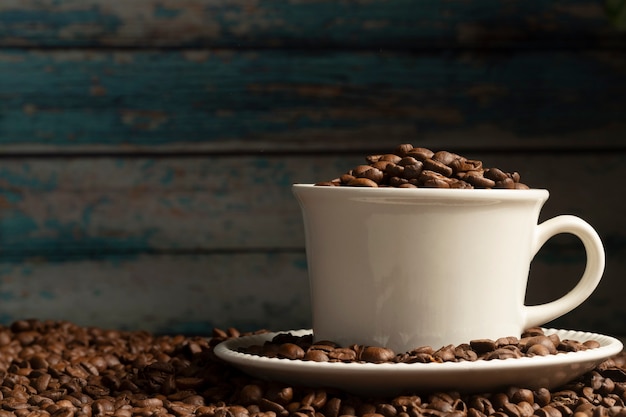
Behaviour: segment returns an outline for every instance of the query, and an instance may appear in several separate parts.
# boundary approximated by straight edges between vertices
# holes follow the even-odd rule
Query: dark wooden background
[[[626,174],[626,35],[610,25],[601,2],[586,0],[493,1],[332,0],[18,0],[0,2],[0,323],[22,318],[65,319],[88,325],[162,332],[207,333],[214,326],[282,330],[310,326],[307,276],[300,211],[289,189],[292,183],[330,179],[359,163],[366,153],[390,150],[399,143],[456,151],[506,170],[519,170],[525,183],[552,192],[541,219],[564,213],[579,215],[596,227],[607,247],[607,270],[599,289],[584,305],[550,325],[626,336],[626,228],[624,190]],[[564,293],[578,278],[585,263],[581,245],[573,238],[554,238],[537,256],[531,272],[528,303],[547,301]]]

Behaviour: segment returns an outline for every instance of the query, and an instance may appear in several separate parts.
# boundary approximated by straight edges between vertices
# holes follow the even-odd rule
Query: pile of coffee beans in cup
[[[512,387],[487,393],[463,394],[455,391],[411,393],[390,397],[361,397],[335,389],[297,386],[250,377],[215,356],[212,349],[220,342],[253,333],[242,333],[234,328],[213,330],[212,337],[173,335],[156,335],[143,331],[122,331],[80,326],[62,321],[19,320],[8,326],[0,326],[0,416],[34,417],[49,416],[62,417],[129,416],[180,417],[194,416],[213,417],[485,417],[626,417],[626,355],[622,354],[609,359],[588,373],[555,390]]]
[[[320,362],[359,362],[382,363],[434,363],[468,361],[519,358],[524,357],[541,356],[592,349],[600,347],[599,343],[593,339],[583,342],[572,340],[561,340],[557,334],[545,335],[543,328],[532,328],[526,330],[521,337],[503,337],[496,340],[486,339],[477,339],[456,346],[448,345],[436,349],[430,346],[417,347],[411,351],[397,353],[387,347],[358,345],[342,346],[332,341],[319,341],[313,342],[312,335],[296,336],[290,333],[281,333],[262,345],[253,345],[240,349],[242,353],[252,354],[261,356]]]
[[[509,173],[496,168],[490,168],[484,167],[482,161],[470,159],[452,152],[444,151],[434,151],[421,147],[414,147],[410,144],[401,144],[391,153],[365,156],[365,164],[356,166],[341,176],[330,181],[319,182],[314,185],[321,186],[380,187],[412,188],[494,189],[528,189],[528,186],[520,182],[520,174],[516,172]]]

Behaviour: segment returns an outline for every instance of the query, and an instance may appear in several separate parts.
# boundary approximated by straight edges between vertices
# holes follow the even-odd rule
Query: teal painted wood
[[[145,330],[163,333],[184,333],[209,334],[213,327],[225,328],[233,326],[249,330],[264,328],[283,329],[310,327],[310,314],[305,253],[253,253],[229,255],[166,255],[133,257],[113,256],[98,260],[72,259],[61,262],[44,262],[34,259],[16,263],[0,262],[0,323],[7,324],[19,319],[35,317],[56,320],[64,320],[107,328]]]
[[[598,229],[607,247],[607,272],[599,289],[583,307],[555,322],[561,327],[626,335],[622,302],[626,221],[620,215],[626,208],[619,192],[626,164],[623,111],[626,100],[625,36],[608,25],[601,3],[582,0],[525,2],[376,0],[343,2],[324,0],[296,1],[120,0],[26,0],[0,2],[0,115],[0,323],[22,318],[70,319],[88,325],[167,332],[206,333],[212,326],[283,329],[309,326],[308,289],[300,212],[290,190],[291,183],[329,179],[360,162],[366,150],[385,150],[405,141],[438,149],[461,149],[503,168],[521,171],[525,182],[551,191],[542,218],[564,213],[581,215]],[[556,237],[536,257],[528,300],[540,303],[557,297],[582,273],[582,250],[575,240]],[[597,149],[598,153],[556,153],[573,149]],[[513,153],[521,148],[539,153]]]
[[[293,183],[307,183],[335,178],[363,161],[362,156],[304,155],[182,157],[14,158],[0,160],[0,256],[6,259],[24,259],[32,256],[51,257],[97,257],[109,254],[180,253],[215,251],[246,251],[301,250],[304,246],[301,213],[290,188]],[[626,153],[516,154],[483,154],[474,152],[466,155],[485,161],[485,165],[520,172],[524,181],[535,188],[547,188],[552,194],[542,215],[575,214],[587,219],[612,246],[621,247],[625,242],[626,218],[617,214],[626,212],[626,203],[616,191],[623,188],[621,181],[626,174]]]
[[[544,147],[547,140],[565,147],[620,145],[626,132],[622,111],[626,103],[626,55],[609,52],[531,51],[491,54],[472,52],[417,54],[375,52],[229,51],[36,51],[10,50],[0,55],[0,148],[6,152],[50,151],[87,152],[180,151],[263,151],[352,150],[357,148],[388,147],[412,138],[446,147]]]
[[[0,324],[8,324],[18,319],[33,318],[74,321],[80,324],[109,328],[144,330],[162,333],[183,333],[206,334],[215,326],[223,328],[234,326],[246,330],[265,328],[276,331],[310,327],[311,321],[305,254],[301,253],[244,253],[193,255],[110,256],[100,259],[68,259],[58,262],[34,258],[17,262],[0,261]],[[548,325],[560,328],[582,330],[618,335],[626,334],[623,317],[625,313],[623,301],[624,287],[623,273],[626,269],[626,254],[622,249],[610,257],[607,272],[599,287],[589,300],[572,312]],[[582,257],[578,254],[574,258],[547,261],[543,256],[534,261],[527,304],[552,300],[570,288],[582,271]]]
[[[329,0],[297,1],[269,0],[257,1],[161,0],[88,0],[82,1],[23,0],[4,2],[0,6],[0,46],[202,46],[238,48],[299,46],[320,47],[425,47],[429,48],[452,45],[489,46],[541,44],[564,45],[624,43],[624,37],[611,27],[604,11],[602,2],[586,0],[529,2],[521,0],[502,2],[494,0],[469,2],[428,0],[417,2],[410,0],[333,1]]]

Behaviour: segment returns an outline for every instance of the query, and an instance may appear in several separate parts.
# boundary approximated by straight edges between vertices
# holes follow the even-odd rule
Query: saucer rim
[[[408,391],[415,392],[453,390],[460,392],[486,392],[509,386],[523,386],[534,389],[544,387],[551,389],[564,384],[592,370],[605,360],[619,353],[624,348],[622,342],[614,337],[590,332],[544,328],[546,334],[557,333],[562,340],[571,339],[581,341],[594,340],[600,342],[601,347],[575,352],[566,352],[541,356],[501,359],[435,363],[411,363],[320,362],[267,357],[239,352],[234,349],[261,343],[281,333],[291,333],[297,336],[311,334],[311,329],[291,330],[256,334],[227,340],[215,345],[214,352],[216,356],[254,378],[281,382],[297,386],[322,387],[336,388],[359,395],[399,395]]]
[[[601,347],[573,352],[563,352],[542,356],[526,356],[519,358],[514,358],[452,362],[454,361],[423,363],[371,363],[354,361],[350,362],[321,362],[282,358],[268,357],[240,352],[235,349],[252,345],[256,342],[263,342],[271,340],[275,335],[290,333],[296,336],[304,336],[312,333],[311,329],[286,330],[248,335],[224,341],[215,346],[214,351],[217,356],[224,360],[231,359],[239,363],[238,359],[249,361],[286,364],[287,363],[297,363],[299,367],[306,368],[332,367],[334,369],[344,369],[354,371],[367,368],[376,369],[395,367],[397,371],[416,367],[434,369],[452,369],[483,367],[499,367],[504,363],[509,367],[514,367],[518,364],[524,367],[536,365],[541,366],[546,363],[553,364],[565,363],[569,364],[574,356],[581,361],[605,359],[618,353],[624,349],[622,342],[614,337],[592,332],[551,328],[541,328],[547,336],[555,333],[572,335],[561,340],[571,339],[583,342],[589,340],[601,342]]]

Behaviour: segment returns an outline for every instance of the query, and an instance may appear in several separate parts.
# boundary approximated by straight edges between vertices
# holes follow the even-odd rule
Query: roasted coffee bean
[[[467,417],[487,417],[487,414],[481,412],[474,408],[470,408],[467,413]]]
[[[456,160],[462,157],[458,156],[460,155],[446,151],[436,151],[431,158],[431,159],[442,163],[448,166]]]
[[[599,393],[603,395],[611,395],[615,389],[615,384],[612,379],[608,378],[605,378],[602,383],[601,387],[598,390]]]
[[[353,170],[352,175],[356,178],[365,178],[370,180],[378,184],[382,181],[383,177],[383,171],[374,167],[366,165],[364,167],[363,165],[358,167]],[[350,180],[353,181],[355,180]]]
[[[528,348],[526,352],[530,355],[535,356],[535,355],[539,356],[543,356],[550,355],[551,353],[549,348],[544,345],[538,344],[537,345],[533,345]]]
[[[347,183],[348,186],[357,187],[374,187],[372,188],[378,187],[378,184],[374,181],[370,179],[366,178],[354,178]]]
[[[424,170],[429,170],[440,174],[446,177],[450,177],[453,173],[453,169],[444,163],[438,160],[432,159],[429,158],[423,161]]]
[[[586,349],[586,347],[580,342],[572,340],[562,340],[558,347],[558,350],[566,352],[575,352]]]
[[[388,171],[392,169],[397,166],[397,165],[390,161],[377,161],[372,163],[371,162],[370,166],[379,170],[386,173],[390,173]]]
[[[394,154],[404,157],[408,155],[408,153],[414,150],[413,146],[410,144],[399,144],[394,151]]]
[[[478,359],[478,354],[474,349],[473,351],[470,344],[461,344],[455,348],[455,357],[459,360],[470,361],[474,361]]]
[[[469,398],[467,402],[467,406],[471,409],[475,410],[481,414],[486,415],[492,415],[495,411],[491,402],[487,397],[480,395],[474,395]]]
[[[405,410],[412,408],[416,408],[421,406],[421,397],[414,395],[410,396],[407,395],[395,397],[392,401],[392,405],[398,408]]]
[[[323,408],[324,414],[327,417],[337,417],[340,415],[342,404],[342,399],[338,397],[332,397],[327,400]]]
[[[520,182],[520,174],[516,172],[508,173],[496,168],[485,168],[482,161],[470,159],[452,152],[442,150],[435,152],[425,148],[414,147],[410,144],[401,144],[390,154],[369,155],[364,158],[367,164],[359,165],[333,180],[316,182],[316,185],[323,186],[385,187],[406,188],[451,188],[455,189],[478,188],[487,188],[528,189],[528,186]],[[433,177],[432,172],[439,175]]]
[[[512,179],[508,177],[504,179],[499,181],[496,181],[495,184],[494,188],[505,189],[514,189],[516,188],[516,184]]]
[[[407,156],[411,156],[415,158],[420,161],[424,161],[426,159],[432,158],[434,154],[435,153],[431,150],[426,148],[420,147],[414,147],[414,148],[407,152],[406,154]]]
[[[271,384],[266,390],[265,397],[271,401],[280,404],[284,406],[291,402],[293,398],[293,388],[288,386],[284,386],[279,384]]]
[[[533,391],[534,398],[536,403],[539,407],[542,407],[549,404],[551,400],[551,395],[550,391],[546,388],[540,388],[538,389]]]
[[[469,160],[462,157],[458,157],[452,161],[448,164],[453,170],[455,174],[462,172],[466,172],[470,171],[473,172],[482,170],[482,161],[474,160]]]
[[[419,161],[413,157],[409,156],[405,156],[396,164],[403,167],[404,167],[412,165],[422,165],[421,161]]]
[[[376,412],[372,413],[364,413],[360,415],[363,417],[385,417],[385,416],[379,413],[375,413]]]
[[[412,180],[413,179],[418,180],[423,171],[424,168],[422,163],[418,161],[413,164],[408,165],[404,166],[404,169],[401,175],[404,179],[408,180]]]
[[[502,348],[498,348],[491,352],[487,353],[484,357],[485,360],[504,359],[508,359],[517,358],[521,357],[521,353],[516,349],[509,349],[504,347]]]
[[[188,396],[182,400],[183,403],[194,406],[201,406],[205,405],[205,403],[204,396],[199,395],[195,394],[197,395],[192,395]],[[220,388],[223,392],[225,395],[228,391],[228,387],[225,386]],[[208,391],[206,391],[202,394],[206,395]]]
[[[583,344],[586,348],[592,349],[601,347],[600,346],[600,344],[598,341],[594,340],[590,340],[583,342]]]
[[[322,350],[311,349],[306,352],[306,353],[303,359],[318,362],[326,362],[330,360],[326,352]]]
[[[483,176],[481,172],[475,172],[471,171],[463,174],[465,175],[459,175],[460,179],[461,179],[468,183],[477,188],[495,188],[496,182],[490,179]]]
[[[340,345],[332,341],[325,340],[321,340],[311,344],[309,349],[322,350],[326,352],[329,352],[336,348],[341,347]]]
[[[396,187],[398,188],[403,187],[409,184],[409,180],[406,179],[398,176],[394,176],[389,179],[389,185],[392,187]]]
[[[476,353],[480,354],[492,351],[496,349],[496,342],[490,339],[477,339],[469,342],[471,347]]]
[[[401,160],[403,156],[398,155],[394,154],[385,154],[381,156],[380,160],[385,161],[389,161],[395,164],[398,164]]]
[[[330,360],[346,361],[350,362],[351,361],[356,361],[357,355],[355,351],[351,349],[347,348],[337,348],[327,354]]]
[[[497,392],[490,396],[490,401],[495,410],[498,410],[503,408],[505,404],[506,404],[510,402],[508,396],[505,392]]]
[[[46,359],[45,355],[41,354],[36,354],[31,357],[29,361],[30,365],[33,369],[47,369],[49,365],[48,361]]]
[[[526,415],[522,413],[524,412],[523,411],[517,404],[513,403],[507,403],[503,405],[502,410],[507,416],[512,417],[522,417]],[[532,411],[528,416],[533,415]]]
[[[366,163],[367,161],[370,165],[371,164],[375,163],[381,160],[382,156],[383,155],[376,154],[374,155],[368,155],[365,157]],[[402,146],[401,144],[400,146]]]
[[[368,171],[372,169],[372,165],[359,165],[355,167],[350,171],[351,175],[356,178],[362,178],[364,174]]]
[[[548,405],[547,405],[535,411],[535,415],[538,417],[562,417],[561,413],[555,407]]]
[[[99,399],[95,400],[92,404],[92,412],[96,415],[104,415],[115,411],[114,403],[104,397],[103,399]]]
[[[433,353],[433,358],[434,356],[436,360],[443,362],[454,361],[456,358],[455,351],[455,347],[452,345],[448,345],[441,348]]]
[[[0,334],[9,333],[11,341],[0,345],[0,361],[3,365],[0,374],[0,415],[27,416],[145,416],[276,417],[329,417],[370,415],[380,417],[529,417],[533,415],[549,417],[626,417],[626,353],[609,359],[592,371],[553,392],[543,388],[532,391],[515,387],[482,395],[466,395],[452,391],[372,399],[363,398],[336,390],[290,386],[276,382],[260,381],[239,372],[214,357],[211,350],[217,343],[200,338],[153,336],[143,332],[117,332],[83,328],[67,323],[25,321],[14,326],[21,332],[38,332],[37,339],[13,339],[11,329],[0,326]],[[540,329],[526,332],[522,339],[504,337],[494,341],[494,351],[478,354],[469,343],[437,349],[422,347],[396,354],[388,363],[421,356],[442,361],[443,352],[454,352],[454,360],[462,360],[470,352],[480,361],[498,350],[523,355],[533,346],[543,346],[543,342],[529,343],[530,337],[545,336],[561,352],[573,344],[547,335]],[[330,341],[312,342],[311,338],[282,334],[271,341],[279,344],[274,348],[266,348],[266,352],[277,352],[281,345],[291,343],[305,351],[327,354],[339,351],[361,361],[380,347],[354,345],[343,347]],[[215,337],[224,340],[242,335],[235,329],[214,332]],[[579,342],[580,349],[592,349]]]
[[[359,356],[359,359],[366,362],[379,363],[388,362],[392,360],[395,356],[395,352],[393,350],[383,347],[367,346],[362,349]]]
[[[444,175],[434,171],[430,170],[423,170],[422,174],[418,180],[418,186],[426,188],[450,188],[450,179]]]
[[[484,177],[492,180],[496,182],[501,181],[502,181],[508,178],[507,174],[501,170],[497,168],[489,168],[484,171]]]
[[[398,412],[394,406],[390,404],[386,403],[381,403],[377,404],[376,409],[377,413],[382,415],[386,417],[396,417],[398,413]]]
[[[281,405],[275,402],[269,400],[265,398],[261,398],[259,401],[259,406],[261,410],[266,411],[270,411],[274,413],[278,416],[285,417],[288,415],[288,411]]]
[[[527,352],[532,348],[537,346],[541,346],[545,349],[539,350],[540,353],[530,353],[533,354],[543,354],[543,355],[556,353],[557,349],[554,342],[550,337],[543,335],[538,335],[526,338],[522,341],[520,343]],[[558,347],[559,342],[557,342]]]
[[[395,177],[403,177],[405,167],[401,165],[397,164],[389,163],[386,167],[384,171],[388,178]]]
[[[531,404],[535,403],[534,402],[534,394],[530,389],[520,388],[515,387],[511,391],[509,395],[511,402],[518,404],[524,402]]]
[[[496,340],[486,339],[478,339],[456,346],[450,345],[442,347],[436,351],[430,347],[419,347],[411,351],[394,354],[385,348],[372,346],[356,346],[342,347],[331,341],[323,341],[311,344],[310,340],[302,340],[289,334],[280,334],[273,339],[272,343],[265,343],[263,352],[259,351],[257,346],[253,346],[243,351],[249,354],[272,356],[274,352],[287,349],[291,350],[295,349],[293,345],[299,345],[306,353],[301,359],[315,361],[341,361],[348,362],[353,361],[372,362],[421,363],[455,361],[468,361],[518,358],[524,356],[535,356],[539,354],[553,354],[565,351],[554,345],[563,346],[562,342],[554,334],[544,335],[542,329],[526,331],[525,337],[521,339],[514,337],[501,337]],[[612,390],[615,385],[610,379],[604,391]]]
[[[399,359],[398,357],[398,362],[409,363],[433,363],[438,361],[432,354],[423,352],[417,352],[419,353],[403,354]]]
[[[280,345],[278,352],[278,357],[290,359],[302,359],[305,355],[305,351],[299,346],[293,343],[285,343]]]
[[[43,373],[37,377],[31,383],[38,393],[42,393],[42,392],[47,390],[51,379],[52,378],[50,374],[46,373]]]
[[[346,173],[340,176],[339,181],[343,184],[347,184],[349,183],[356,178],[354,175]]]
[[[553,405],[559,412],[564,417],[570,417],[573,415],[573,411],[567,406],[563,404],[558,403],[554,403],[554,405]]]

